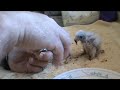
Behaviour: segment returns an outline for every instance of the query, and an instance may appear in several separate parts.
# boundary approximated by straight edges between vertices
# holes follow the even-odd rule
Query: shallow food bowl
[[[54,79],[120,79],[120,73],[114,72],[116,71],[109,70],[98,68],[79,68],[81,69],[76,69],[65,72],[53,78]]]

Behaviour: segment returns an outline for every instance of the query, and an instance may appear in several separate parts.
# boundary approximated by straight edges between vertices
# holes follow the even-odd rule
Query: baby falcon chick
[[[83,30],[79,30],[76,34],[74,40],[76,43],[77,46],[77,42],[80,41],[81,41],[81,42],[83,46],[83,50],[84,50],[82,54],[80,55],[87,54],[89,58],[89,60],[91,60],[96,57],[99,57],[97,56],[101,53],[99,52],[103,53],[104,51],[105,50],[101,50],[101,38],[96,34],[92,32],[88,32]]]

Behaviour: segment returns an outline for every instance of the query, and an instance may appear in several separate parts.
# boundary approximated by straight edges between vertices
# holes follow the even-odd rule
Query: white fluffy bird
[[[88,32],[83,30],[79,30],[76,34],[74,40],[76,43],[77,45],[77,41],[81,41],[81,42],[83,46],[83,48],[84,52],[80,55],[87,54],[89,58],[89,60],[91,60],[96,57],[99,57],[97,56],[101,53],[99,52],[103,53],[104,51],[105,50],[101,50],[101,39],[98,35],[93,32]]]

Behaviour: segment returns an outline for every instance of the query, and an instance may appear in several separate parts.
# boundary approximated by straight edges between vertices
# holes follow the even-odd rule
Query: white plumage
[[[96,34],[93,32],[89,32],[82,30],[80,30],[76,33],[74,41],[75,41],[77,45],[77,41],[81,41],[81,42],[83,46],[84,52],[81,54],[87,54],[89,58],[89,60],[91,60],[99,55],[101,51],[101,42],[102,44],[100,36]],[[102,52],[104,51],[103,49]]]

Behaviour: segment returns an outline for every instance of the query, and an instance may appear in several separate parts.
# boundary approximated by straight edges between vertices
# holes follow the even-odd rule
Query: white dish
[[[103,69],[97,68],[79,68],[81,69],[76,69],[65,72],[53,78],[54,79],[120,79],[120,73],[115,72],[115,71]]]

